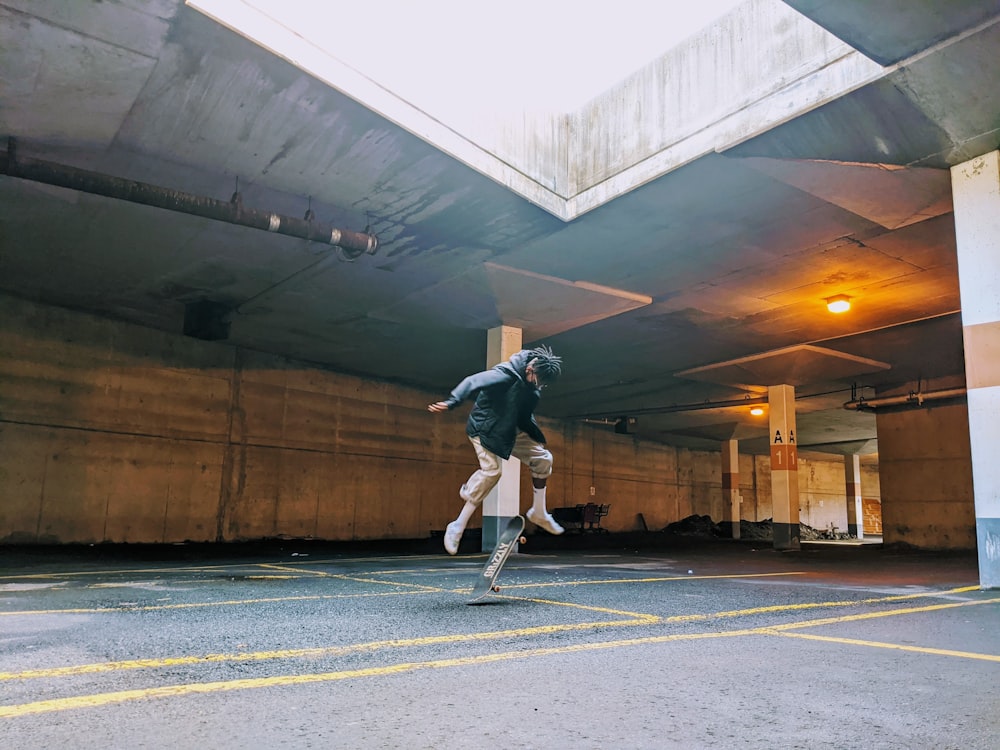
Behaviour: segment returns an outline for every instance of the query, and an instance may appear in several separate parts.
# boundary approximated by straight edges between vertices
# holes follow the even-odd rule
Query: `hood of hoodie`
[[[510,367],[521,380],[526,382],[526,369],[528,364],[534,356],[531,350],[521,350],[510,357],[508,363]]]

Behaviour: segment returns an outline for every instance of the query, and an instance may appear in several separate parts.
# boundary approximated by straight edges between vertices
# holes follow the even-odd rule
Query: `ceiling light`
[[[750,409],[750,414],[754,416],[758,416],[763,415],[764,411],[763,407],[759,406],[755,406]]]
[[[849,296],[841,294],[830,297],[826,299],[828,310],[833,313],[843,313],[850,309],[851,305]]]

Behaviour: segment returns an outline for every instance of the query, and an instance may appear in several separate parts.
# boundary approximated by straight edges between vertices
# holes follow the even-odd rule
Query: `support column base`
[[[773,523],[773,543],[774,549],[781,550],[800,550],[800,527],[798,523],[793,524],[785,523]]]
[[[977,518],[976,522],[980,585],[981,589],[1000,589],[1000,518]]]

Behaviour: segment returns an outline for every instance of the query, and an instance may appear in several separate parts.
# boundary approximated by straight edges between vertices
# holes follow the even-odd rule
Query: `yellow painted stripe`
[[[0,719],[81,708],[89,708],[149,698],[172,697],[235,690],[250,689],[399,674],[423,669],[457,667],[515,659],[690,640],[758,635],[805,638],[854,645],[895,649],[927,654],[995,661],[1000,661],[1000,657],[991,655],[803,634],[790,632],[792,628],[854,621],[875,617],[894,616],[1000,602],[997,598],[903,609],[757,628],[721,632],[667,635],[570,645],[562,647],[538,649],[423,662],[406,663],[384,667],[345,671],[172,686],[73,697],[0,707]],[[583,623],[575,625],[561,625],[468,635],[434,636],[427,638],[376,642],[340,648],[356,651],[387,646],[411,646],[494,638],[503,635],[536,634],[574,629],[585,629],[603,625],[635,625],[634,619],[618,623]],[[297,652],[260,652],[274,655],[314,651],[306,648]]]
[[[261,566],[268,569],[283,571],[290,571],[298,573],[308,572],[310,574],[319,577],[323,577],[354,582],[401,587],[422,590],[439,592],[444,589],[438,587],[392,580],[390,581],[371,577],[367,575],[363,576],[349,576],[345,574],[335,573],[330,573],[323,571],[303,571],[296,569],[278,565],[266,564]]]
[[[788,605],[693,615],[680,615],[663,618],[653,615],[537,598],[501,597],[518,599],[537,603],[599,612],[629,618],[624,620],[554,625],[478,633],[380,641],[343,646],[226,654],[215,654],[106,662],[18,672],[0,672],[0,680],[54,677],[132,669],[152,668],[232,661],[261,661],[275,659],[332,656],[384,648],[398,648],[529,636],[610,627],[645,626],[661,623],[689,622],[797,610],[819,606],[846,606],[858,603],[851,601]],[[995,599],[990,599],[837,617],[769,626],[759,632],[776,633],[780,631],[881,617],[937,610],[969,605],[1000,602]],[[903,598],[925,597],[933,594],[923,593],[863,600],[868,603],[894,601]]]
[[[300,685],[361,678],[394,675],[429,669],[451,668],[522,659],[675,641],[731,637],[757,634],[752,630],[715,633],[679,634],[618,641],[605,641],[548,648],[542,648],[429,661],[404,663],[389,666],[313,674],[292,675],[179,685],[62,698],[0,707],[0,718],[12,718],[74,709],[93,708],[143,699],[175,697],[229,691]]]
[[[56,570],[45,573],[23,573],[16,575],[0,575],[0,581],[18,581],[55,578],[85,578],[93,576],[126,575],[137,575],[141,573],[212,573],[222,570],[234,570],[260,568],[268,563],[239,562],[241,563],[223,563],[219,565],[168,565],[157,568],[109,568],[101,570]],[[374,557],[310,558],[306,555],[298,560],[292,560],[282,563],[289,566],[312,565],[347,565],[354,563],[388,562],[401,559],[397,557]],[[440,560],[443,555],[407,555],[405,559],[408,563],[423,560]],[[480,555],[463,555],[461,560],[475,560]]]
[[[338,646],[254,652],[247,652],[104,662],[45,669],[26,670],[19,672],[0,672],[0,680],[47,678],[135,669],[156,668],[237,661],[261,661],[277,659],[327,657],[392,648],[405,648],[543,635],[572,631],[591,630],[599,628],[631,626],[646,623],[642,620],[628,620],[549,625],[498,631],[421,637],[409,639],[396,639]]]
[[[527,601],[542,604],[596,612],[631,618],[631,624],[651,624],[661,622],[662,618],[656,615],[619,610],[571,602],[531,597],[498,596],[498,598],[505,598],[520,601]]]
[[[772,573],[738,574],[703,575],[699,576],[692,575],[634,578],[604,579],[588,579],[541,583],[505,584],[503,588],[539,588],[599,585],[618,584],[653,583],[683,580],[707,580],[730,579],[764,578],[769,577],[807,575],[805,572],[776,572]]]
[[[156,605],[106,607],[102,608],[76,608],[41,610],[1,611],[0,616],[71,614],[103,614],[127,611],[149,611],[204,608],[209,607],[247,605],[261,603],[327,600],[399,596],[402,592],[371,592],[367,593],[334,595],[310,595],[233,600]],[[440,590],[430,590],[428,591],[405,591],[406,596],[436,593]]]
[[[813,627],[834,624],[841,624],[850,622],[894,616],[937,611],[948,609],[985,604],[995,604],[1000,603],[999,599],[984,599],[968,601],[892,610],[865,613],[813,620],[800,623],[793,623],[771,626],[769,630],[781,631],[806,627]]]
[[[127,606],[96,608],[75,608],[48,610],[0,611],[0,616],[70,614],[93,614],[124,611],[149,611],[202,608],[206,607],[247,605],[257,603],[264,603],[361,598],[400,595],[401,592],[384,592],[334,595],[316,595],[285,597],[276,597],[162,605]],[[393,581],[387,581],[320,572],[316,572],[318,575],[356,582],[402,587],[407,589],[406,594],[419,593],[439,593],[445,589],[424,585]],[[679,577],[569,582],[556,584],[519,584],[505,585],[504,589],[542,588],[553,585],[563,586],[570,585],[591,585],[597,583],[645,583],[675,580],[688,580],[693,576]],[[741,578],[771,576],[800,575],[804,573],[773,573],[769,574],[708,576],[704,578]],[[467,593],[471,588],[466,587],[461,589],[455,589],[453,593]],[[273,569],[281,569],[280,566],[261,565]],[[636,617],[645,617],[637,614]]]
[[[924,598],[962,593],[979,589],[979,587],[964,587],[943,591],[934,591],[850,600],[838,600],[823,602],[813,602],[794,604],[777,605],[705,614],[677,615],[664,618],[664,622],[668,623],[677,622],[693,622],[714,619],[740,617],[760,614],[784,612],[803,611],[822,608],[830,608],[902,601],[918,598]]]
[[[912,652],[923,654],[963,658],[988,661],[1000,663],[1000,655],[983,654],[979,653],[905,645],[881,642],[799,633],[784,631],[774,631],[773,634],[787,637],[829,642],[848,645],[854,645]]]
[[[47,572],[13,575],[0,575],[0,581],[61,577],[65,578],[148,573],[157,574],[180,572],[211,572],[244,568],[249,569],[260,567],[265,563],[240,562],[215,565],[180,566],[134,569],[107,569],[84,571],[76,570]],[[306,559],[284,562],[284,564],[293,566],[351,564],[358,562],[364,563],[394,561],[401,559],[400,557],[385,556],[379,557],[326,558]],[[441,562],[442,554],[404,557],[407,562],[418,561],[422,559]],[[460,558],[464,560],[474,560],[478,555],[469,555]]]

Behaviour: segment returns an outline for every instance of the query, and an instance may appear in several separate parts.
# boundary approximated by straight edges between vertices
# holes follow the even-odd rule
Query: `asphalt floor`
[[[918,552],[871,545],[805,544],[799,552],[777,552],[765,543],[603,537],[563,544],[533,537],[502,571],[500,591],[478,607],[465,603],[485,554],[467,551],[450,558],[432,545],[341,546],[287,542],[253,546],[0,548],[0,748],[37,748],[451,748],[869,748],[992,750],[1000,746],[1000,591],[979,589],[976,555]]]

